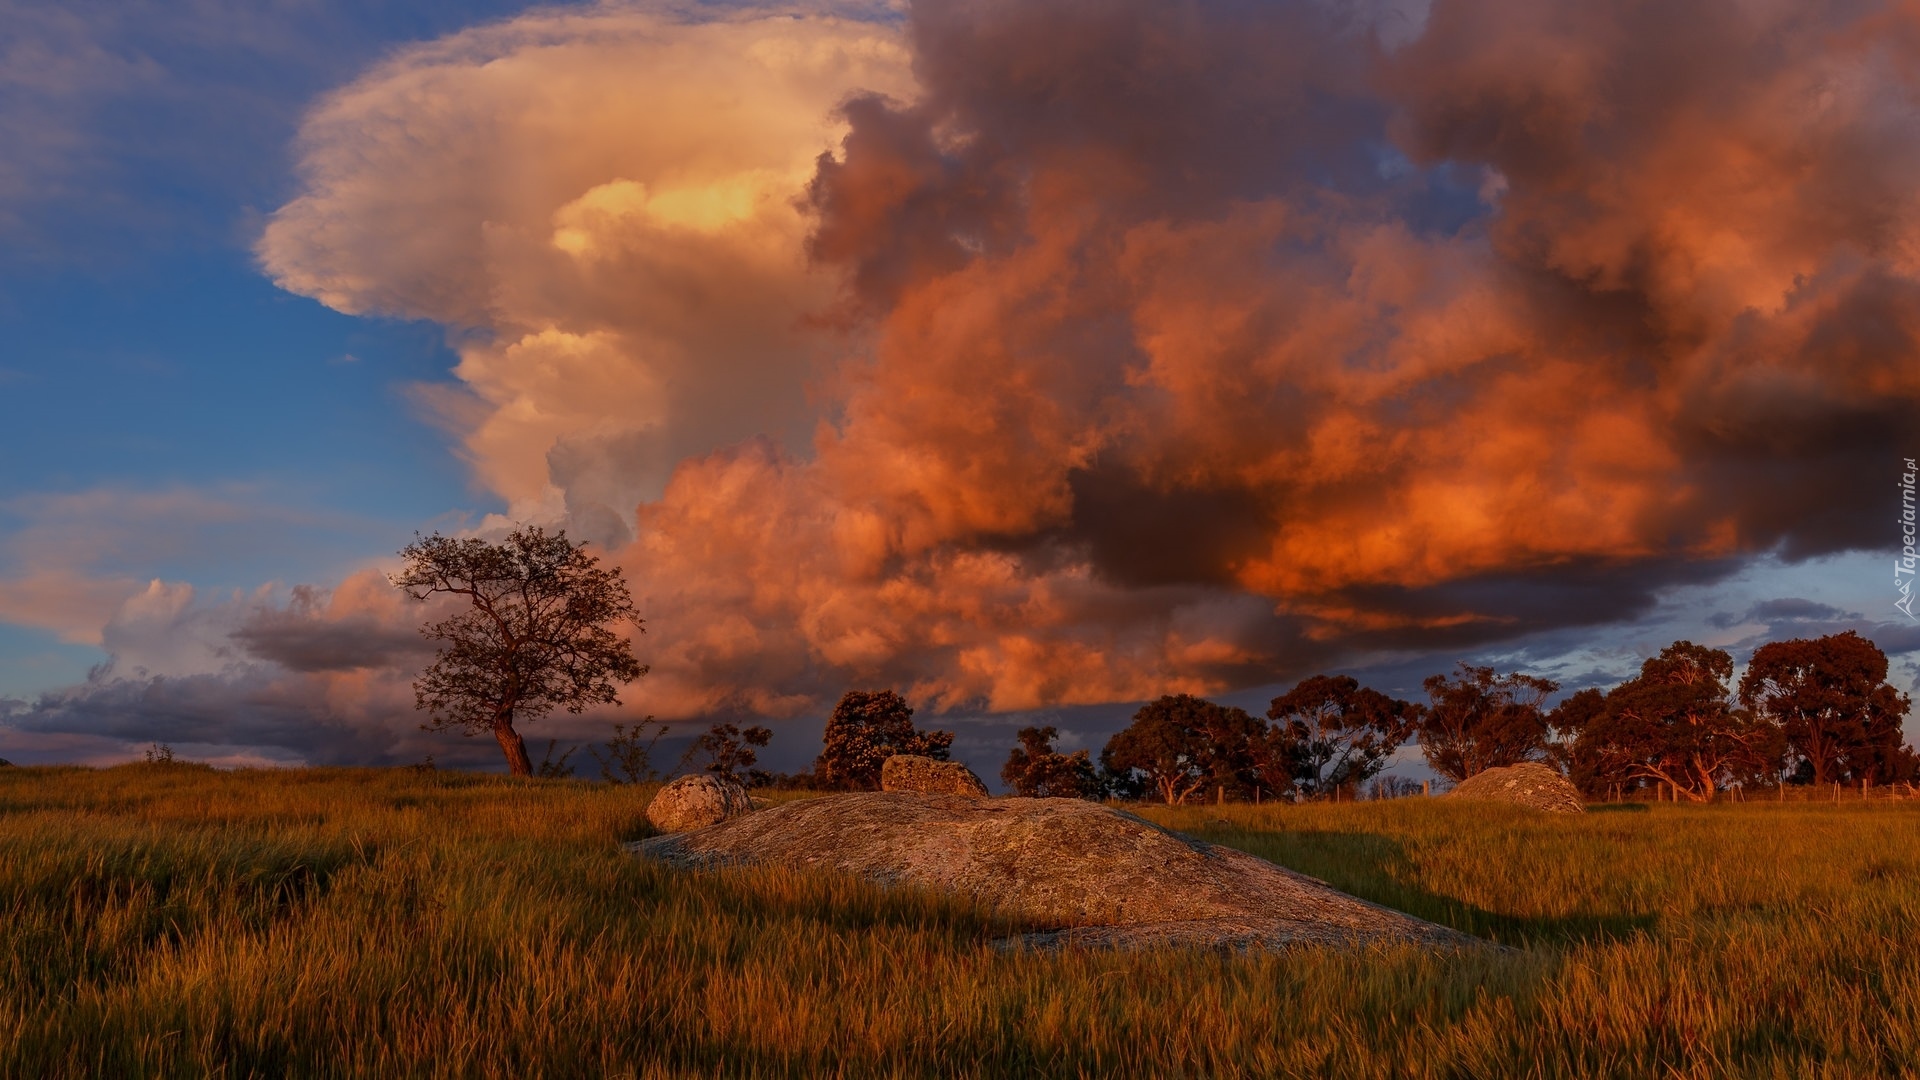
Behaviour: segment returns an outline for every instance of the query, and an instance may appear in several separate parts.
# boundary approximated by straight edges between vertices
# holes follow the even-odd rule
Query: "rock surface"
[[[1447,798],[1506,802],[1549,813],[1574,814],[1585,813],[1579,790],[1557,771],[1545,765],[1533,762],[1524,762],[1512,766],[1490,769],[1468,778],[1448,794]]]
[[[881,790],[887,792],[910,792],[988,797],[989,792],[982,780],[963,763],[937,760],[919,755],[894,755],[885,760],[881,770]]]
[[[1341,893],[1325,883],[1229,848],[1208,845],[1107,807],[1077,799],[990,799],[897,792],[846,794],[791,802],[693,833],[649,838],[628,847],[639,854],[687,868],[750,864],[814,867],[852,873],[889,884],[910,884],[971,897],[1023,918],[1038,929],[1013,942],[1036,947],[1172,945],[1235,948],[1297,944],[1409,943],[1436,946],[1482,945],[1477,939]]]
[[[663,833],[678,833],[714,825],[754,809],[744,788],[737,782],[710,774],[695,774],[677,778],[660,790],[646,808],[646,818]]]

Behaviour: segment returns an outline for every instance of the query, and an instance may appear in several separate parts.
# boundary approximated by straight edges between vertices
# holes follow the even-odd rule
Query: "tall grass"
[[[1304,950],[1240,956],[1187,952],[1034,954],[995,947],[1017,925],[960,901],[833,877],[764,870],[679,874],[622,854],[618,842],[643,835],[644,789],[398,771],[220,772],[143,764],[104,771],[0,768],[0,1076],[924,1076],[1913,1076],[1920,1056],[1920,808],[1882,804],[1634,808],[1566,820],[1430,800],[1303,807],[1200,807],[1145,812],[1161,822],[1268,857],[1373,899],[1516,947],[1468,954]]]

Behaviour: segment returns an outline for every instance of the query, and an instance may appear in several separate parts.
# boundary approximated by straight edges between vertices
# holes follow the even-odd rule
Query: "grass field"
[[[639,837],[646,789],[400,771],[217,772],[188,766],[137,765],[108,770],[0,768],[0,1076],[1087,1076],[1915,1076],[1920,1055],[1920,804],[1636,806],[1569,820],[1428,800],[1304,807],[1205,807],[1144,811],[1158,821],[1322,877],[1356,894],[1517,947],[1468,955],[1300,950],[1275,955],[1003,953],[991,944],[1014,926],[965,904],[845,880],[761,870],[683,876],[621,854],[617,842]]]

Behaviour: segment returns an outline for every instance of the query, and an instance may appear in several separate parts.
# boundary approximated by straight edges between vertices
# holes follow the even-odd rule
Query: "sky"
[[[1895,607],[1920,364],[1920,9],[1880,3],[1303,0],[1299,3],[989,0],[849,4],[55,3],[0,2],[0,755],[19,763],[124,761],[156,743],[220,764],[500,764],[490,742],[420,731],[409,682],[432,654],[385,575],[415,531],[496,537],[517,523],[563,527],[625,573],[647,622],[635,648],[650,670],[615,709],[528,723],[528,741],[586,742],[650,715],[688,735],[721,719],[768,723],[775,767],[801,768],[844,689],[895,687],[989,776],[1026,723],[1055,723],[1067,748],[1096,747],[1148,697],[1190,691],[1256,710],[1305,675],[1340,670],[1404,697],[1463,659],[1605,687],[1683,637],[1745,657],[1763,641],[1857,629],[1883,646],[1902,690],[1920,680],[1920,622]]]

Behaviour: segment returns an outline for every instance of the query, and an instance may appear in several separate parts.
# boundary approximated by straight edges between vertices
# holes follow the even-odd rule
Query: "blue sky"
[[[0,7],[12,39],[3,48],[11,78],[0,82],[0,127],[32,149],[15,158],[0,197],[0,537],[23,526],[29,497],[87,492],[229,491],[243,503],[298,511],[319,525],[315,530],[234,526],[218,542],[123,550],[114,572],[229,588],[336,578],[346,568],[444,519],[497,508],[408,396],[412,384],[445,379],[452,358],[442,328],[424,323],[350,317],[275,287],[259,270],[251,248],[263,214],[290,191],[291,142],[309,102],[395,47],[520,9],[523,4],[207,4],[168,6],[8,3]],[[0,695],[25,694],[79,680],[104,654],[34,627],[0,624]]]

